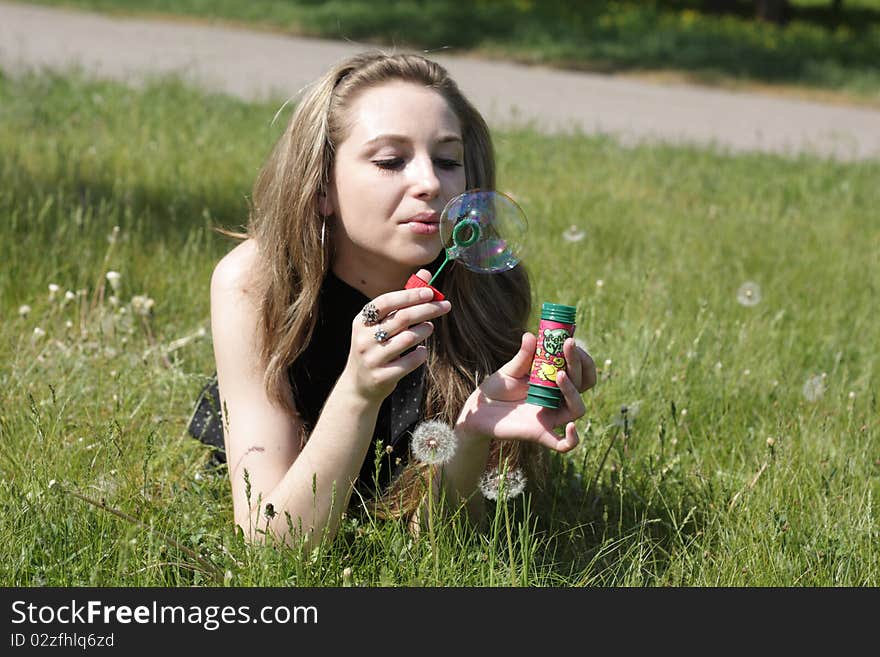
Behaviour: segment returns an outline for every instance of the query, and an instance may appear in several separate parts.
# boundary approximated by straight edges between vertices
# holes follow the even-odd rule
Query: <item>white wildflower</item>
[[[106,272],[105,277],[111,286],[114,291],[118,291],[120,285],[121,275],[118,271],[110,271]]]
[[[19,307],[18,312],[19,316],[23,318],[27,317],[31,311],[31,307],[28,305],[24,304]]]
[[[612,360],[610,359],[606,359],[604,362],[604,368],[608,369],[609,368],[612,366]]]
[[[825,390],[825,382],[826,374],[824,373],[821,375],[811,376],[804,384],[802,390],[803,396],[810,402],[815,402],[823,397]]]
[[[60,290],[60,285],[53,283],[48,284],[49,296],[49,300],[52,301],[55,299],[57,295]]]
[[[131,301],[131,307],[133,312],[138,315],[144,316],[148,316],[152,313],[155,303],[153,299],[145,295],[135,295]]]
[[[563,239],[568,242],[576,242],[580,241],[584,239],[586,235],[585,231],[579,228],[575,225],[571,225],[568,229],[565,230],[562,234]]]
[[[457,447],[457,440],[453,429],[443,422],[436,420],[429,420],[419,424],[413,432],[411,443],[412,453],[417,460],[427,464],[438,465],[448,462],[454,454]]]
[[[111,306],[115,308],[119,305],[119,300],[117,296],[113,295],[112,295],[108,297],[108,302]]]
[[[63,301],[64,305],[66,305],[72,301],[76,299],[76,295],[73,291],[67,290],[65,293]]]
[[[740,304],[747,307],[751,307],[757,305],[761,300],[761,288],[756,282],[747,281],[741,285],[737,292],[737,299]]]
[[[46,334],[45,330],[40,327],[35,327],[33,333],[33,338],[36,340],[43,338]]]
[[[597,279],[595,284],[597,288],[602,288],[604,285],[604,280],[602,279]]]
[[[853,390],[848,393],[848,397],[850,400],[854,400],[856,396],[856,394]]]
[[[507,470],[503,473],[497,468],[492,471],[488,471],[484,472],[480,480],[479,485],[480,491],[487,499],[494,500],[501,498],[507,500],[515,497],[522,493],[526,486],[527,482],[527,478],[521,469],[517,468]]]

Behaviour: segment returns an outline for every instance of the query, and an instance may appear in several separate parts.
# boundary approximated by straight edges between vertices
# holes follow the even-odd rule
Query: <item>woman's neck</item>
[[[386,261],[381,267],[374,264],[353,264],[342,261],[335,261],[331,268],[334,275],[348,285],[358,290],[371,299],[387,292],[402,289],[410,275],[419,268],[409,268],[402,264]]]

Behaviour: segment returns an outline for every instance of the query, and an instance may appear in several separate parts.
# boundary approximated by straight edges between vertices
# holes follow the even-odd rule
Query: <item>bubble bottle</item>
[[[543,303],[537,338],[536,352],[530,369],[529,386],[526,402],[549,408],[558,408],[562,403],[563,396],[556,382],[556,376],[559,370],[564,370],[566,366],[563,350],[564,340],[574,336],[576,307],[567,305],[552,303]]]

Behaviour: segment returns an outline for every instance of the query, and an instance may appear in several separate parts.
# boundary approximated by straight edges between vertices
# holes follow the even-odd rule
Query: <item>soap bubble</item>
[[[475,189],[459,195],[448,202],[440,217],[440,232],[448,258],[457,260],[470,270],[479,273],[495,273],[510,270],[520,262],[523,256],[527,223],[525,214],[513,199],[501,192]]]

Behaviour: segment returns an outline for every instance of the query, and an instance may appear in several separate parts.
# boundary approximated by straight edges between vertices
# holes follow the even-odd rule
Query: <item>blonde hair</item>
[[[319,79],[304,95],[255,181],[247,235],[258,243],[262,297],[261,354],[266,363],[265,384],[270,398],[293,414],[295,407],[287,371],[310,342],[314,330],[320,290],[332,260],[331,240],[322,240],[323,221],[319,201],[331,181],[335,147],[347,137],[346,110],[361,91],[391,81],[413,82],[437,91],[448,103],[461,123],[467,188],[495,189],[494,150],[487,125],[481,115],[463,95],[442,66],[418,55],[368,52],[340,62]],[[455,312],[434,321],[436,332],[428,339],[429,357],[426,364],[424,418],[436,418],[452,424],[475,385],[511,358],[519,349],[522,332],[530,314],[530,287],[526,272],[521,265],[508,272],[490,275],[475,273],[456,265],[443,272],[444,293],[455,301]],[[411,463],[384,494],[375,508],[386,517],[403,517],[414,512],[425,490],[422,468]],[[502,448],[509,467],[528,466],[539,451],[514,441]],[[500,446],[494,440],[487,469],[496,468]]]

